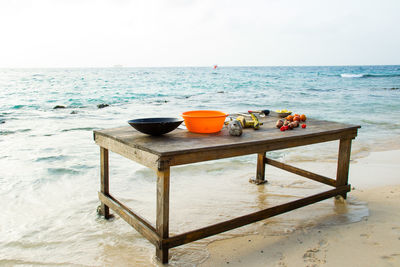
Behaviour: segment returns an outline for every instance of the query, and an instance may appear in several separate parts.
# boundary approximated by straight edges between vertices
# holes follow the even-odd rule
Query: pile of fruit
[[[302,128],[306,128],[306,124],[304,123],[306,120],[306,115],[302,114],[303,115],[295,114],[293,115],[288,115],[285,119],[281,119],[276,122],[276,127],[280,129],[282,131],[291,130],[295,128],[300,126],[300,123],[302,123],[301,126]]]

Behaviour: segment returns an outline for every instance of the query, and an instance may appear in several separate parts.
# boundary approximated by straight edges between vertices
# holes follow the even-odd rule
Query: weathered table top
[[[306,119],[307,127],[304,129],[300,127],[282,132],[274,126],[278,118],[273,116],[266,116],[260,120],[264,123],[258,131],[251,128],[245,128],[241,137],[230,136],[226,126],[220,132],[213,134],[198,134],[189,132],[183,129],[177,129],[167,134],[160,136],[150,136],[139,132],[130,126],[94,131],[95,137],[100,136],[112,139],[118,142],[133,148],[148,152],[161,157],[166,156],[172,156],[198,152],[203,152],[233,148],[263,145],[277,143],[299,141],[309,138],[319,138],[322,142],[327,141],[340,139],[342,135],[345,137],[349,136],[353,138],[357,135],[357,130],[361,126],[335,122],[310,119]],[[323,140],[325,136],[327,140]]]

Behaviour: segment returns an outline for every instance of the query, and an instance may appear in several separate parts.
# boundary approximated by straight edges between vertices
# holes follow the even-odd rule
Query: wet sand
[[[369,213],[359,221],[329,224],[329,220],[335,217],[327,218],[312,225],[298,226],[290,231],[277,234],[268,231],[269,223],[257,225],[257,234],[216,241],[209,244],[207,248],[210,254],[209,258],[199,266],[317,266],[400,266],[400,150],[373,152],[368,157],[352,162],[350,169],[350,179],[353,189],[348,200],[356,199],[367,204]],[[307,163],[308,167],[320,168],[316,163]],[[327,168],[331,171],[334,167],[334,163]]]

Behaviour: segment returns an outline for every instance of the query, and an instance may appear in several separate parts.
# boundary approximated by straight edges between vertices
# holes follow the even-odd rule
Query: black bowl
[[[183,121],[182,119],[174,118],[143,118],[139,119],[129,120],[128,122],[132,127],[141,132],[146,134],[153,135],[155,136],[164,134],[172,131],[178,127]]]

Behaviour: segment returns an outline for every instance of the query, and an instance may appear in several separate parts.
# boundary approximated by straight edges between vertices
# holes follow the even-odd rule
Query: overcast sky
[[[214,64],[225,66],[320,65],[357,65],[380,64],[400,64],[400,0],[366,0],[362,1],[342,0],[196,0],[53,0],[0,0],[0,67],[108,67],[119,64],[125,66],[210,66]]]

